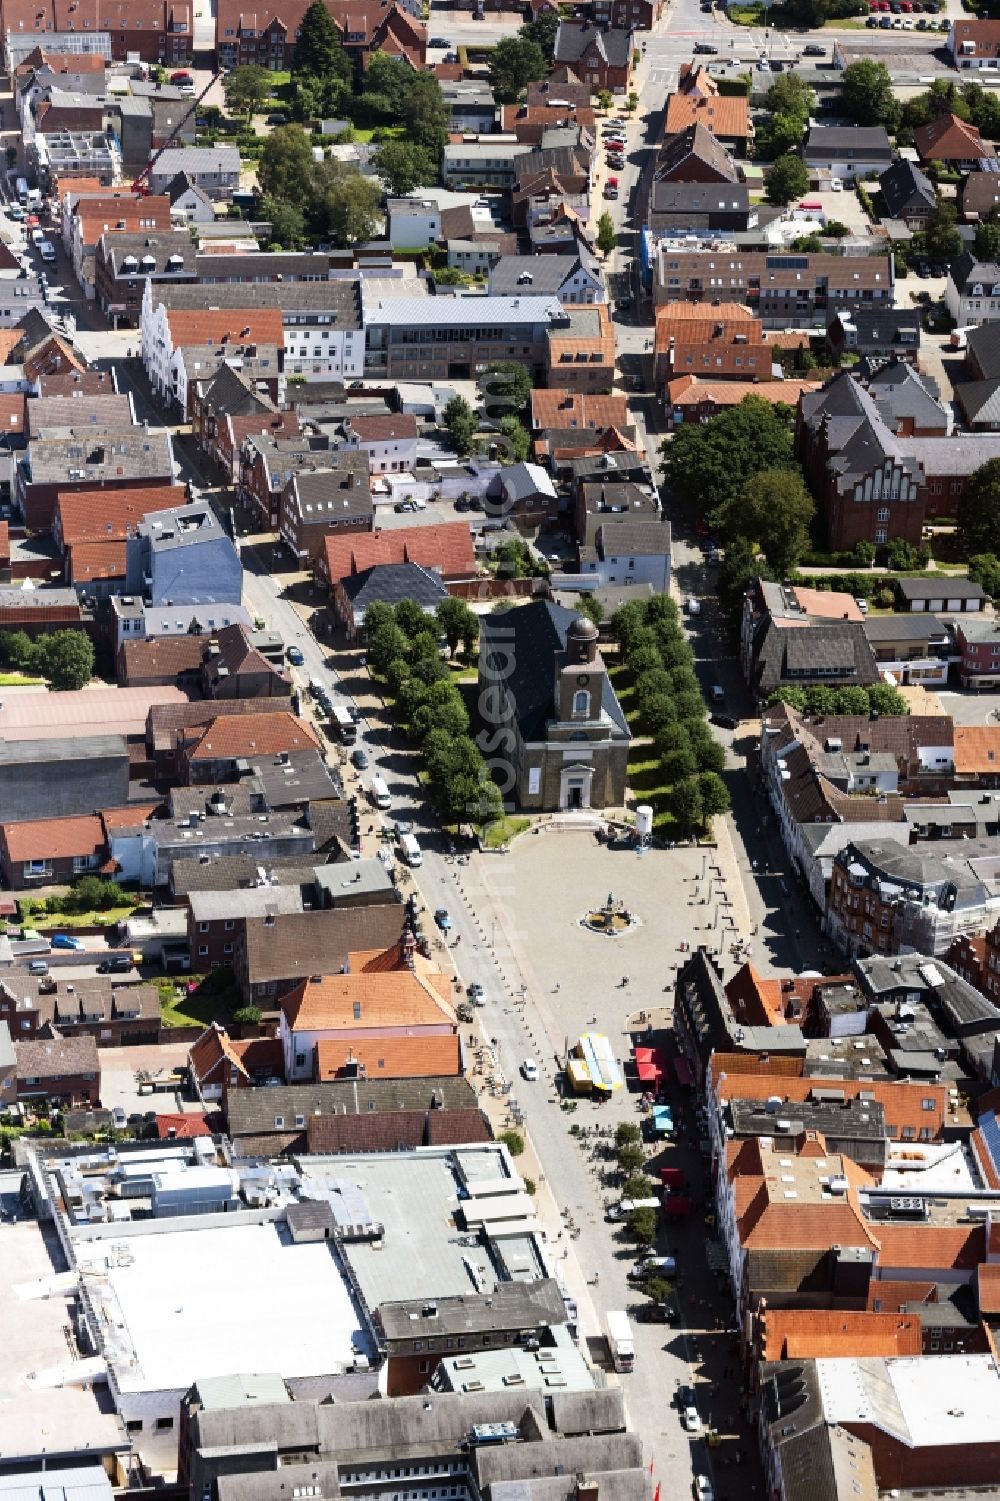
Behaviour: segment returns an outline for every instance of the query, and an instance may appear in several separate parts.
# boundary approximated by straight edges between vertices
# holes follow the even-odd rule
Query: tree
[[[798,74],[786,70],[778,76],[767,92],[766,99],[767,110],[771,115],[782,114],[800,119],[805,124],[816,109],[816,98],[813,91]]]
[[[525,1148],[524,1139],[517,1131],[508,1130],[501,1133],[498,1138],[506,1147],[511,1157],[518,1157],[523,1154]]]
[[[651,1277],[643,1280],[639,1289],[643,1295],[650,1299],[655,1304],[662,1305],[667,1304],[672,1300],[673,1292],[672,1286],[667,1280],[657,1277]]]
[[[655,1186],[648,1176],[640,1172],[632,1172],[625,1177],[621,1186],[622,1197],[633,1201],[651,1197],[655,1190]]]
[[[866,716],[869,712],[870,705],[866,688],[859,686],[847,686],[837,690],[835,697],[835,713],[841,715],[861,715]]]
[[[622,1121],[617,1124],[614,1134],[615,1148],[620,1148],[627,1145],[639,1144],[642,1138],[640,1128],[634,1122]]]
[[[760,546],[777,576],[786,578],[808,546],[810,525],[815,515],[815,504],[800,474],[789,468],[763,469],[746,483],[738,496],[732,499],[716,513],[726,540],[742,535]]]
[[[990,221],[979,225],[976,230],[974,246],[976,256],[982,261],[995,262],[1000,258],[1000,224],[992,216]]]
[[[451,446],[459,457],[464,457],[472,450],[478,428],[478,423],[473,409],[465,399],[456,395],[447,403],[442,415],[443,426]]]
[[[499,433],[503,435],[509,447],[506,462],[522,462],[528,459],[531,447],[531,439],[527,430],[517,416],[511,413],[501,418],[497,424]]]
[[[246,1005],[237,1009],[233,1014],[233,1021],[238,1027],[253,1026],[260,1024],[262,1014],[260,1008],[254,1005]]]
[[[407,634],[393,621],[375,630],[367,630],[367,655],[372,666],[378,675],[385,675],[391,663],[404,658],[408,647]]]
[[[969,559],[968,572],[970,580],[980,583],[988,595],[995,600],[1000,597],[1000,557],[993,553],[975,555]]]
[[[522,36],[507,37],[500,40],[490,53],[489,70],[490,81],[497,103],[515,103],[528,83],[544,79],[548,70],[545,55],[536,41]]]
[[[698,785],[701,798],[703,822],[707,825],[711,818],[726,813],[730,807],[730,798],[728,790],[722,778],[715,771],[705,771],[698,776]]]
[[[836,711],[836,692],[833,688],[822,685],[815,685],[805,689],[805,712],[811,716],[824,716],[833,715]]]
[[[327,163],[318,165],[336,167],[336,171],[328,175],[317,198],[316,211],[321,228],[337,246],[347,246],[372,240],[382,220],[382,195],[378,184],[353,167],[344,168],[341,164]]]
[[[660,763],[664,781],[669,784],[673,785],[696,773],[698,769],[696,755],[689,744],[663,756]]]
[[[755,578],[770,578],[772,570],[755,554],[753,545],[746,537],[739,537],[726,546],[716,579],[716,585],[720,600],[731,620],[737,620],[742,609],[744,596]]]
[[[437,176],[437,164],[426,149],[403,139],[394,139],[382,143],[372,154],[372,165],[386,183],[389,191],[393,196],[407,196],[417,187],[434,182]]]
[[[499,361],[491,363],[479,378],[479,386],[486,415],[491,416],[512,411],[519,413],[525,409],[533,388],[530,371],[525,366],[512,361]]]
[[[748,396],[739,404],[704,424],[684,424],[660,450],[666,484],[684,502],[703,516],[709,496],[718,509],[741,492],[748,481],[760,471],[788,467],[793,463],[793,442],[789,408],[780,403],[774,405],[758,397]]]
[[[894,95],[891,77],[885,65],[870,58],[849,64],[840,75],[840,112],[862,125],[881,125],[893,133],[900,120],[900,106]]]
[[[596,101],[599,109],[606,111],[612,109],[614,102],[614,96],[611,90],[605,89],[599,89],[596,94]]]
[[[417,72],[399,60],[394,60],[403,76],[403,90],[400,112],[392,123],[402,123],[407,139],[428,152],[436,163],[440,161],[448,133],[449,117],[439,80],[431,73]]]
[[[628,1142],[618,1147],[616,1151],[618,1166],[622,1173],[626,1175],[640,1170],[645,1163],[645,1153],[640,1142]]]
[[[688,776],[674,786],[670,795],[670,809],[677,822],[684,828],[689,831],[701,826],[704,818],[700,780],[697,776]]]
[[[725,770],[726,758],[724,746],[706,731],[705,738],[698,743],[691,743],[697,763],[698,772],[713,772],[719,775]]]
[[[0,632],[0,660],[20,671],[24,671],[34,665],[38,658],[35,642],[22,630]]]
[[[434,613],[442,635],[446,638],[450,652],[453,654],[461,641],[470,639],[474,640],[478,634],[478,620],[474,613],[464,601],[452,596],[438,604]]]
[[[313,0],[303,17],[297,36],[292,63],[293,77],[305,75],[320,79],[336,79],[347,85],[351,83],[353,71],[351,60],[344,52],[337,29],[323,0]]]
[[[546,59],[552,60],[554,54],[555,40],[560,18],[559,13],[555,10],[544,10],[537,17],[527,22],[520,28],[519,35],[522,39],[537,44]]]
[[[276,128],[268,138],[262,150],[257,171],[258,183],[263,194],[281,201],[301,203],[309,197],[314,165],[310,140],[301,126],[293,124]]]
[[[607,256],[614,250],[617,244],[617,236],[611,216],[608,211],[604,211],[599,218],[597,233],[597,247],[603,256]]]
[[[591,620],[595,624],[599,626],[604,622],[604,608],[601,602],[594,595],[582,594],[577,602],[577,608],[580,614]]]
[[[953,202],[941,201],[929,215],[924,235],[927,252],[943,259],[959,254],[962,249],[962,241],[957,226],[957,210]]]
[[[635,1241],[641,1249],[647,1249],[652,1246],[655,1240],[657,1231],[657,1214],[655,1210],[645,1206],[634,1209],[629,1216],[627,1223],[627,1231],[631,1239]]]
[[[869,567],[874,563],[876,555],[876,546],[866,539],[860,539],[853,548],[853,556],[861,566]]]
[[[870,710],[884,717],[895,717],[908,715],[910,711],[906,698],[898,689],[887,684],[875,684],[868,687],[867,694]]]
[[[59,630],[43,637],[36,644],[36,660],[40,669],[49,681],[51,688],[60,691],[76,691],[86,686],[93,674],[95,657],[93,646],[89,638],[82,630]]]
[[[454,737],[467,736],[469,728],[469,716],[462,698],[449,680],[443,679],[431,686],[427,701],[417,709],[412,718],[412,729],[416,740],[423,741],[432,730],[439,729]],[[435,700],[434,691],[443,688],[450,689],[448,696]]]
[[[800,197],[809,189],[809,173],[802,158],[791,153],[787,153],[777,160],[767,175],[766,184],[766,196],[770,204],[783,206]]]
[[[238,67],[224,77],[223,86],[227,108],[234,112],[244,112],[248,118],[264,108],[271,95],[272,75],[266,68],[256,65],[244,65]]]
[[[807,121],[796,115],[785,113],[778,113],[764,120],[754,139],[754,155],[758,160],[775,162],[793,150],[801,141],[804,135]],[[795,75],[782,75],[791,78]]]
[[[305,239],[306,231],[305,216],[302,206],[298,203],[269,196],[265,196],[260,203],[260,217],[271,224],[271,246],[280,245],[285,249],[296,249]]]
[[[961,547],[965,555],[989,553],[1000,554],[1000,459],[991,459],[973,473],[958,501],[956,521]]]

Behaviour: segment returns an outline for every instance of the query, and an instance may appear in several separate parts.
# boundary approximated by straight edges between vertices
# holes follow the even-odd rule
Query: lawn
[[[45,678],[15,672],[0,673],[0,687],[41,686],[45,684]]]
[[[128,918],[135,909],[130,906],[78,913],[26,914],[25,925],[41,931],[94,927],[106,927]]]
[[[376,130],[380,131],[383,137],[388,138],[403,137],[406,133],[406,128],[402,126],[390,126],[362,127],[355,125],[351,127],[351,135],[355,143],[370,143]]]
[[[197,992],[188,993],[187,985],[195,981],[190,980],[177,984],[169,980],[159,980],[157,984],[160,1000],[162,1025],[168,1027],[209,1026],[214,1020],[227,1025],[233,1012],[234,992],[200,988]]]
[[[612,666],[608,665],[608,676],[610,680],[631,728],[635,729],[634,721],[638,718],[638,710],[635,702],[634,685],[631,675],[623,665]]]
[[[490,823],[481,833],[482,844],[487,848],[494,849],[510,842],[513,838],[530,828],[531,820],[527,818],[516,818],[504,817]]]
[[[676,831],[676,823],[668,807],[670,788],[663,779],[662,769],[658,758],[649,756],[649,745],[634,749],[630,754],[628,765],[628,783],[639,802],[651,805],[654,811],[654,830],[659,837],[672,837]]]

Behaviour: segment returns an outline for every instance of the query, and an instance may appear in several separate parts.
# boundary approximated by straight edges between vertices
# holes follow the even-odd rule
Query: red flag
[[[649,1469],[650,1475],[652,1475],[654,1470],[654,1462],[651,1458]]]
[[[656,1489],[654,1493],[653,1501],[660,1501],[660,1488],[661,1490],[660,1482],[657,1482]]]

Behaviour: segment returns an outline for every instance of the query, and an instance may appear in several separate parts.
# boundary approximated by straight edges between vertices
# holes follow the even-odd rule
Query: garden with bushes
[[[725,750],[713,737],[706,719],[706,708],[694,669],[693,652],[680,622],[676,603],[663,595],[647,602],[631,602],[617,610],[609,623],[620,650],[619,666],[608,668],[633,732],[640,737],[630,756],[629,783],[637,798],[654,808],[654,827],[661,836],[673,830],[686,834],[704,832],[715,815],[727,812],[731,802],[723,777]]]
[[[406,599],[395,607],[379,602],[365,612],[368,665],[394,706],[394,719],[420,751],[422,763],[421,775],[444,825],[453,828],[468,822],[488,834],[490,826],[505,819],[501,794],[470,731],[470,716],[462,690],[442,655],[440,641],[443,636],[452,659],[460,645],[469,659],[479,634],[479,620],[463,601],[451,598],[440,603],[434,616],[428,616],[418,604]]]

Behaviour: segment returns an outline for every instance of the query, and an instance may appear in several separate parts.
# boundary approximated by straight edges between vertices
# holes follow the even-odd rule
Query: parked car
[[[714,1491],[711,1482],[705,1474],[695,1474],[693,1482],[693,1493],[696,1501],[714,1501]]]
[[[695,1393],[693,1387],[688,1384],[682,1384],[677,1387],[674,1396],[674,1403],[677,1408],[682,1411],[688,1407],[695,1405]]]
[[[351,763],[357,770],[362,771],[367,770],[369,765],[369,757],[362,747],[358,747],[351,753]]]
[[[467,994],[469,999],[473,1004],[478,1006],[485,1005],[485,993],[483,985],[479,982],[474,981],[470,983],[467,989]]]
[[[125,1110],[119,1106],[115,1106],[112,1112],[113,1125],[115,1129],[122,1130],[126,1128],[127,1122],[127,1116]]]
[[[701,605],[699,600],[693,596],[688,596],[685,601],[685,609],[688,614],[695,617],[701,613]]]
[[[97,967],[98,973],[106,974],[113,973],[129,973],[133,967],[134,959],[133,954],[112,954],[100,961]]]
[[[525,1080],[529,1082],[537,1082],[539,1075],[539,1071],[537,1063],[532,1058],[527,1058],[522,1061],[520,1069],[522,1075]]]
[[[70,950],[83,950],[85,946],[82,940],[69,934],[63,933],[57,933],[50,936],[51,949]]]
[[[34,976],[46,976],[49,972],[49,966],[47,961],[43,959],[30,959],[27,966],[28,973]]]
[[[453,923],[447,908],[439,907],[434,911],[434,919],[435,923],[442,932],[447,932],[451,930]]]
[[[826,53],[826,48],[817,44],[808,44],[804,49],[804,56],[817,57],[825,57]]]
[[[301,649],[294,645],[288,647],[286,654],[288,661],[294,665],[299,666],[304,665],[304,656]]]
[[[451,43],[442,37],[430,37],[427,45],[431,48],[441,48],[447,50],[451,47]]]
[[[720,712],[716,712],[711,715],[711,722],[718,727],[733,730],[739,727],[740,721],[738,717],[728,713]]]
[[[270,114],[266,118],[266,124],[270,126],[279,127],[289,124],[289,117],[284,112],[275,112]]]
[[[698,55],[717,55],[719,49],[715,45],[704,42],[697,42],[693,48],[693,52]]]
[[[700,1417],[696,1408],[691,1406],[684,1409],[682,1416],[682,1424],[685,1430],[692,1434],[699,1434],[702,1428]]]

